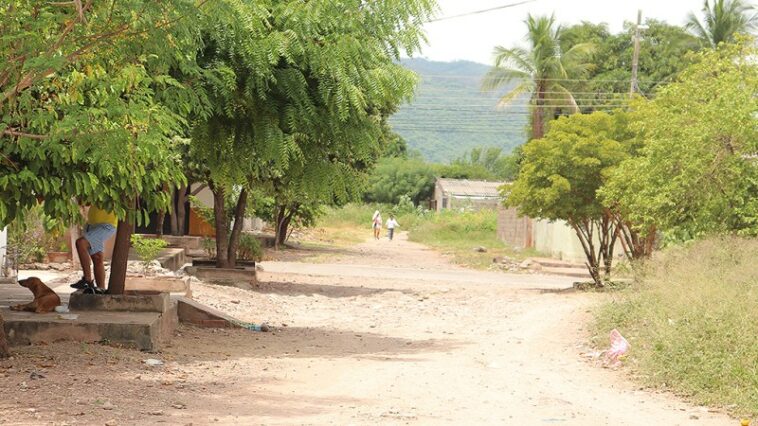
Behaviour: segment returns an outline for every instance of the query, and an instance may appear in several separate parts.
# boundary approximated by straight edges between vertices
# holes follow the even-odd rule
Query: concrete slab
[[[84,294],[80,292],[75,292],[70,295],[69,302],[69,308],[72,312],[87,311],[132,312],[152,312],[163,313],[168,311],[171,306],[171,301],[168,293],[152,292],[134,292],[130,294],[117,295],[103,294],[105,295]]]
[[[257,274],[255,268],[226,268],[204,267],[197,267],[193,266],[185,269],[187,273],[194,276],[203,281],[210,282],[221,285],[225,285],[237,287],[250,290],[257,281]]]
[[[191,324],[199,327],[210,328],[239,328],[242,322],[220,311],[187,298],[183,297],[177,298],[178,320],[183,323]]]
[[[3,306],[0,311],[5,321],[5,330],[10,345],[23,345],[54,342],[64,340],[84,342],[99,342],[103,341],[144,350],[152,351],[160,349],[160,345],[171,336],[176,325],[176,307],[165,314],[154,312],[119,312],[83,311],[72,313],[78,316],[74,320],[62,319],[59,313],[39,314],[11,311]]]

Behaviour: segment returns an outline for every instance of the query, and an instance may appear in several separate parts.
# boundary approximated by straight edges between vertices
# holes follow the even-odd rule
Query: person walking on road
[[[380,234],[382,226],[382,219],[379,210],[376,210],[373,215],[372,224],[373,231],[374,235],[374,237],[377,241],[380,237]]]
[[[390,241],[393,241],[394,231],[396,227],[399,227],[399,223],[395,219],[394,215],[391,214],[388,219],[386,225],[386,227],[388,231],[388,237]]]

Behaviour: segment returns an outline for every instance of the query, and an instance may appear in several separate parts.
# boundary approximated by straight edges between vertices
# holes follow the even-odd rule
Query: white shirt
[[[399,226],[398,222],[393,218],[391,218],[387,220],[386,224],[386,228],[389,229],[393,229],[398,226]]]

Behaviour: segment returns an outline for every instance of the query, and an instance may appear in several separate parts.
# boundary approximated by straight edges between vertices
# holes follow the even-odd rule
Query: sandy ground
[[[274,325],[274,332],[260,333],[243,330],[204,330],[182,326],[170,346],[160,353],[150,354],[105,346],[65,343],[17,348],[13,360],[0,361],[0,424],[346,424],[665,425],[729,425],[738,423],[722,414],[689,405],[672,396],[643,390],[627,380],[624,372],[599,368],[585,357],[589,312],[604,296],[560,291],[571,286],[571,278],[472,271],[454,266],[437,253],[406,240],[402,233],[396,241],[371,241],[331,254],[328,263],[265,262],[260,285],[253,291],[202,284],[193,287],[195,299],[233,314],[241,320]],[[148,358],[160,359],[165,365],[149,368],[143,361]]]

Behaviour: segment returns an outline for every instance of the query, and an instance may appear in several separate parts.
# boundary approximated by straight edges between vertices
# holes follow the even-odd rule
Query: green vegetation
[[[446,210],[440,213],[431,212],[415,207],[407,198],[396,205],[380,204],[349,204],[341,208],[328,208],[318,220],[317,228],[326,235],[330,236],[330,241],[347,245],[365,241],[371,234],[371,218],[374,211],[378,209],[386,220],[390,213],[395,214],[401,230],[409,232],[409,240],[427,245],[453,257],[454,262],[466,266],[482,269],[490,268],[494,257],[503,256],[520,259],[537,254],[533,251],[517,252],[497,238],[496,233],[497,219],[495,210],[485,209],[478,211],[462,211]],[[486,252],[474,251],[479,247],[485,248]]]
[[[133,234],[131,237],[131,244],[137,253],[143,263],[144,273],[148,275],[149,268],[153,261],[155,261],[160,252],[168,246],[168,243],[164,240],[160,238],[146,238],[138,234]]]
[[[617,206],[629,220],[645,229],[660,229],[676,239],[688,239],[716,232],[738,233],[745,235],[758,235],[758,167],[755,156],[758,151],[758,129],[755,125],[758,108],[758,70],[753,62],[758,50],[750,39],[738,45],[722,45],[721,49],[705,51],[695,56],[696,63],[685,70],[678,81],[661,89],[654,100],[635,105],[637,117],[634,127],[644,144],[639,155],[623,163],[614,173],[604,191],[607,204]]]
[[[255,235],[248,233],[243,233],[240,238],[238,249],[237,257],[242,260],[253,261],[258,261],[262,260],[263,252],[260,240]]]
[[[602,112],[596,112],[591,114],[578,114],[560,118],[552,123],[544,138],[532,140],[524,146],[522,164],[519,176],[513,184],[507,186],[504,191],[506,205],[518,208],[519,212],[530,217],[549,220],[564,220],[573,228],[583,247],[589,271],[596,285],[602,287],[605,281],[610,280],[616,242],[623,228],[628,228],[625,221],[612,209],[604,206],[596,191],[604,184],[609,173],[623,161],[636,153],[640,145],[629,125],[630,118],[627,113],[619,112],[613,115]]]
[[[491,70],[487,73],[482,86],[484,90],[493,91],[508,86],[515,81],[519,83],[500,97],[499,105],[507,105],[523,94],[530,97],[531,120],[532,128],[531,137],[537,139],[543,137],[548,111],[557,109],[574,112],[578,110],[574,96],[564,85],[567,80],[584,78],[593,65],[589,61],[596,47],[590,43],[579,43],[568,46],[564,38],[564,28],[557,23],[554,16],[533,17],[530,13],[525,21],[527,28],[527,39],[530,45],[528,50],[519,47],[509,48],[498,46],[494,49],[495,63]]]
[[[749,416],[758,415],[758,346],[755,341],[758,331],[758,270],[755,266],[755,255],[758,251],[758,240],[730,237],[707,239],[668,249],[638,269],[638,278],[635,285],[614,296],[615,301],[601,308],[597,315],[596,342],[600,347],[607,345],[607,332],[614,328],[618,328],[631,344],[630,365],[650,384],[685,395],[700,404],[729,407],[732,413]]]
[[[714,0],[712,4],[706,0],[702,9],[703,17],[702,22],[694,13],[690,13],[686,27],[706,46],[716,49],[722,43],[733,42],[736,35],[750,33],[758,23],[758,15],[754,6],[749,1],[741,0]]]

